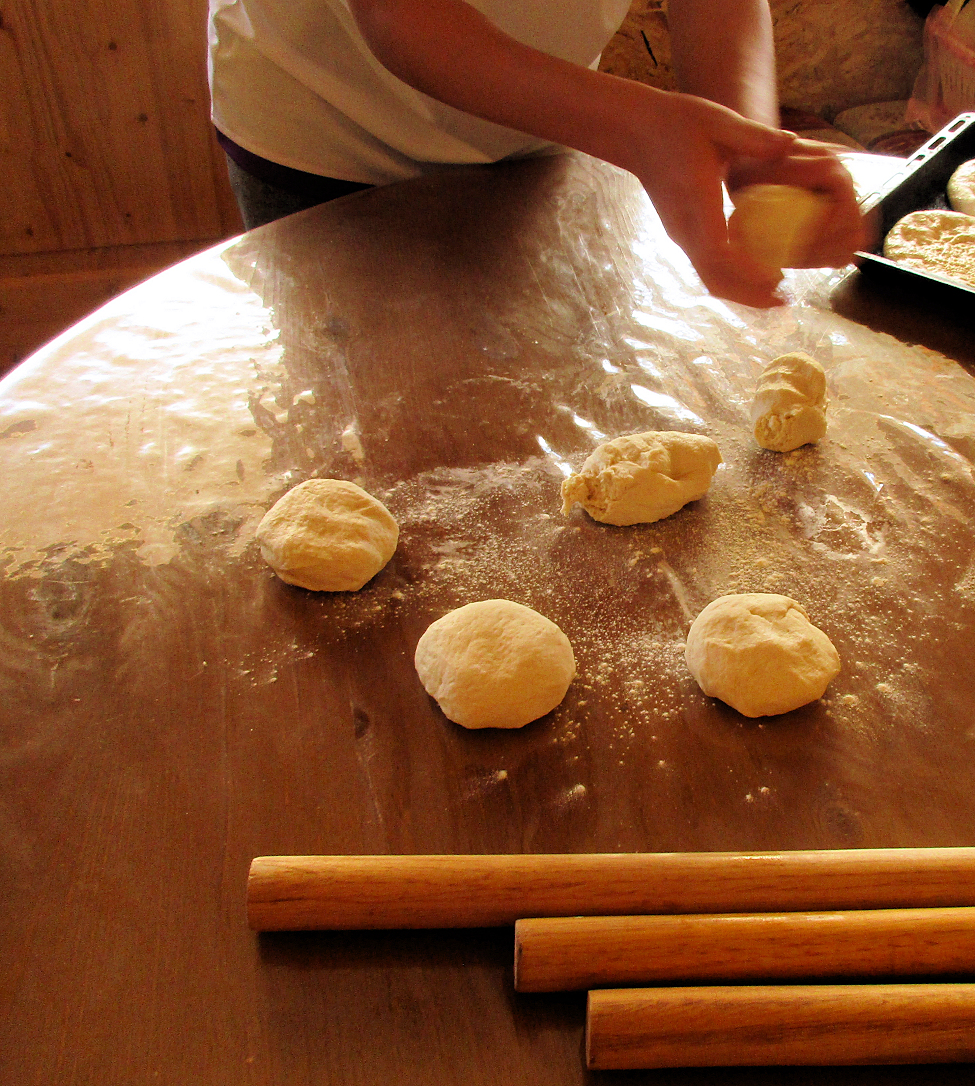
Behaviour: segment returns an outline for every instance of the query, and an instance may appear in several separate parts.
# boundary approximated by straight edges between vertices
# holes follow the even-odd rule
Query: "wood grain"
[[[515,989],[526,992],[560,991],[656,982],[795,979],[819,977],[893,977],[909,975],[975,974],[975,908],[956,908],[855,910],[830,913],[783,913],[727,915],[536,918],[519,920],[515,926]]]
[[[253,859],[247,886],[248,919],[254,930],[473,927],[511,924],[523,917],[644,913],[675,913],[975,905],[975,848],[824,850],[803,852],[494,856],[268,856]]]
[[[6,94],[4,143],[0,152],[5,184],[5,213],[0,220],[0,253],[18,253],[223,237],[239,232],[239,221],[227,181],[223,156],[211,132],[206,77],[206,0],[172,0],[155,5],[95,0],[85,6],[84,17],[66,0],[48,3],[5,5],[0,43],[0,69]]]
[[[597,990],[589,993],[586,1030],[587,1064],[593,1069],[723,1066],[899,1064],[966,1062],[975,1059],[975,984],[891,984],[887,985],[751,986]]]

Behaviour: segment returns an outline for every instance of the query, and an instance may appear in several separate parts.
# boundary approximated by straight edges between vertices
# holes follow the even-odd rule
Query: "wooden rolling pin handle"
[[[523,917],[665,913],[743,912],[975,905],[975,848],[923,848],[762,853],[690,853],[396,856],[268,856],[252,860],[247,892],[248,920],[254,930],[475,927],[511,925]]]
[[[975,1059],[975,984],[894,984],[890,985],[749,986],[606,990],[589,992],[586,1034],[587,1066],[592,1069],[620,1069],[750,1065],[829,1065],[968,1062]]]
[[[559,991],[665,982],[764,981],[840,977],[885,977],[975,974],[975,907],[915,909],[867,910],[826,913],[793,912],[789,913],[579,917],[523,919],[515,923],[515,988],[523,992]]]

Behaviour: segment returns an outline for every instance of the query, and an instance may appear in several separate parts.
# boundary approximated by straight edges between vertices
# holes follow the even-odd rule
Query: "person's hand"
[[[775,292],[779,278],[729,245],[722,186],[733,163],[748,162],[774,172],[777,164],[789,159],[796,136],[747,119],[724,107],[695,96],[659,91],[634,83],[635,102],[629,111],[628,144],[621,152],[605,156],[635,173],[643,184],[669,236],[684,249],[708,290],[715,295],[763,309],[784,304]]]
[[[855,251],[866,246],[868,230],[859,209],[851,176],[831,146],[814,140],[796,139],[785,155],[773,160],[743,159],[732,164],[726,181],[733,200],[735,191],[746,186],[760,183],[791,185],[811,190],[828,198],[827,212],[800,267],[843,267],[852,261]]]

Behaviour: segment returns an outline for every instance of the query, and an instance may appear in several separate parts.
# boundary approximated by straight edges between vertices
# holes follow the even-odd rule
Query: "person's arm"
[[[779,123],[772,21],[767,0],[671,0],[668,9],[668,23],[671,39],[672,64],[676,81],[680,90],[724,105],[745,117],[776,127]]]
[[[645,186],[669,234],[685,249],[708,288],[721,296],[759,306],[777,305],[767,271],[749,265],[729,249],[720,188],[730,162],[777,160],[785,154],[795,138],[700,97],[666,92],[557,59],[515,41],[463,0],[350,0],[350,7],[365,40],[379,61],[404,82],[440,101],[484,119],[586,152],[633,172]],[[726,27],[711,27],[709,35],[718,41]],[[698,4],[705,0],[672,0],[676,4]],[[741,5],[764,4],[765,0],[741,0]]]
[[[668,11],[675,76],[680,90],[721,103],[744,116],[774,126],[779,124],[772,22],[767,0],[671,0]],[[733,196],[736,190],[753,183],[789,184],[819,192],[830,197],[830,210],[804,262],[805,266],[844,266],[865,242],[865,231],[851,176],[835,153],[835,149],[817,141],[797,139],[787,153],[778,159],[758,161],[744,156],[730,162],[726,183]]]
[[[632,150],[628,130],[640,141],[641,114],[657,112],[674,95],[546,55],[509,37],[464,0],[349,0],[350,8],[371,51],[390,72],[420,91],[475,116],[595,155],[618,165],[618,159],[638,160],[641,152]],[[727,130],[720,133],[760,152],[779,154],[790,140],[788,134],[742,123],[740,118],[723,117]]]

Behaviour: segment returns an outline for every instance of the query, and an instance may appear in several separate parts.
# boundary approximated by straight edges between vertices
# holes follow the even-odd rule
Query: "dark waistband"
[[[326,193],[333,198],[372,187],[368,184],[327,177],[287,167],[257,155],[240,146],[219,130],[215,129],[218,142],[227,155],[245,172],[265,183],[299,197],[316,196]]]

